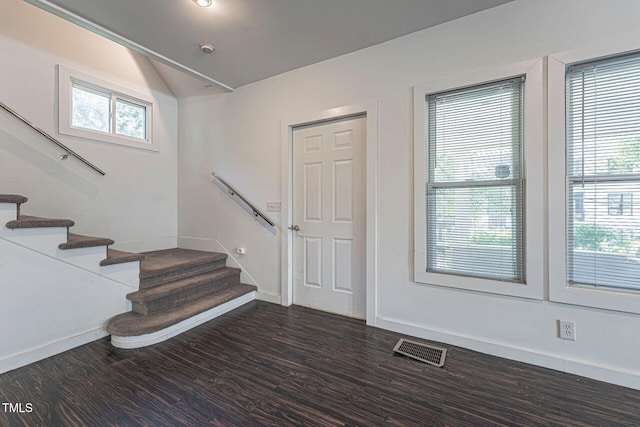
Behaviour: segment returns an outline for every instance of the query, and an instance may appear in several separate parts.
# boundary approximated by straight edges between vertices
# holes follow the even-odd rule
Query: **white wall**
[[[128,310],[126,295],[136,289],[81,268],[0,238],[0,258],[2,260],[0,290],[6,296],[0,305],[0,373],[31,363],[97,339],[106,336],[105,325],[111,317]]]
[[[313,113],[340,106],[358,104],[373,99],[379,100],[378,203],[378,316],[375,321],[378,326],[596,378],[640,389],[640,338],[640,316],[560,304],[435,287],[413,282],[413,135],[412,86],[456,73],[546,56],[551,53],[584,47],[603,39],[623,37],[636,39],[640,49],[640,28],[637,24],[640,6],[638,0],[534,0],[520,0],[390,42],[245,86],[230,94],[180,100],[179,204],[178,225],[181,242],[215,246],[215,241],[230,249],[245,244],[248,252],[240,262],[255,279],[262,294],[279,295],[283,272],[280,267],[280,231],[289,224],[279,224],[278,235],[270,234],[210,182],[209,171],[216,170],[263,208],[268,200],[281,200],[281,152],[282,148],[281,121],[291,114],[303,112]],[[557,339],[556,319],[575,320],[578,339],[574,342]]]
[[[19,0],[3,0],[0,16],[0,101],[4,103],[105,171],[107,176],[102,177],[71,158],[63,162],[58,157],[62,151],[0,110],[0,193],[19,193],[31,199],[22,210],[27,214],[68,218],[76,221],[74,232],[113,238],[119,248],[133,250],[144,250],[175,246],[177,231],[177,133],[178,103],[146,58],[114,43]],[[57,135],[56,67],[57,63],[151,96],[157,100],[154,109],[154,144],[160,149],[157,153],[76,138]]]
[[[138,289],[139,262],[134,262],[102,267],[98,265],[107,252],[105,246],[99,247],[64,250],[58,249],[58,245],[66,240],[67,231],[64,227],[40,229],[11,230],[0,224],[0,291],[5,297],[0,300],[0,373],[31,363],[108,335],[104,327],[110,318],[131,308],[130,302],[126,300],[126,295]],[[3,224],[17,217],[16,204],[0,203],[0,220]]]

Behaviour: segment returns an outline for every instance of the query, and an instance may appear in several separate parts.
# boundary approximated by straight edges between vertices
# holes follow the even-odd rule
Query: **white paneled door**
[[[293,300],[295,304],[356,318],[365,318],[365,170],[364,165],[366,118],[360,117],[293,129],[293,269],[294,273]]]

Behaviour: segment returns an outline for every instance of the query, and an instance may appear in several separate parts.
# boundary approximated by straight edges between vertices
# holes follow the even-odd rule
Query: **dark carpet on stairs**
[[[154,333],[224,304],[249,293],[256,291],[256,287],[240,283],[240,269],[226,267],[227,254],[177,248],[142,253],[143,258],[140,264],[140,290],[131,293],[126,296],[132,303],[132,311],[115,316],[107,323],[107,331],[113,335],[123,337],[139,336]]]

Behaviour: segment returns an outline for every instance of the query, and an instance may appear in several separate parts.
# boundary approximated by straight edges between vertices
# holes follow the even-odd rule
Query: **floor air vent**
[[[438,367],[442,367],[445,363],[446,349],[429,345],[422,344],[404,339],[400,339],[392,351]]]

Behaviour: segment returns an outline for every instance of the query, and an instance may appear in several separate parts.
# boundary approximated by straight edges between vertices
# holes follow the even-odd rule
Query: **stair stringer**
[[[58,244],[66,242],[67,230],[63,228],[40,228],[11,230],[3,226],[0,230],[0,239],[6,240],[44,255],[109,278],[130,287],[139,288],[139,273],[140,267],[138,261],[105,266],[101,266],[99,262],[107,258],[107,246],[101,246],[63,250],[58,248]]]
[[[62,250],[57,246],[67,241],[68,229],[61,227],[31,228],[10,230],[6,227],[6,223],[17,219],[17,213],[18,209],[16,203],[0,203],[0,239],[8,240],[20,246],[28,248],[47,256],[52,257],[114,280],[131,287],[139,288],[139,262],[132,262],[106,266],[100,266],[100,262],[107,257],[107,246],[102,246]]]
[[[128,285],[0,237],[0,328],[0,374],[48,357],[108,335],[104,326],[112,316],[132,309],[125,295],[137,289],[137,285]]]

